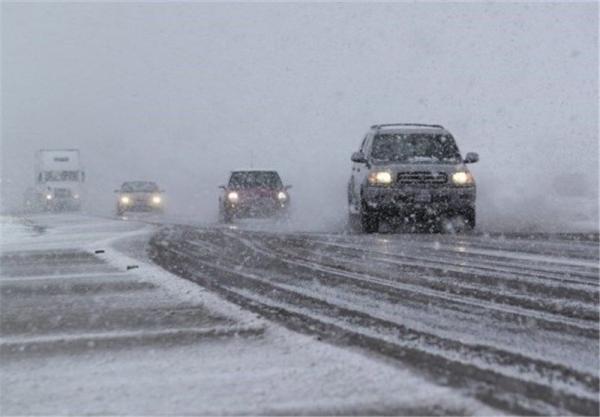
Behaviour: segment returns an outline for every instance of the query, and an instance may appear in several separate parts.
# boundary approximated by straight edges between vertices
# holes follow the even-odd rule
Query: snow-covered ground
[[[70,214],[34,216],[28,219],[2,218],[0,289],[2,293],[2,323],[0,367],[0,407],[4,415],[129,414],[145,415],[174,414],[426,414],[451,413],[488,415],[499,413],[456,390],[436,384],[392,361],[367,355],[362,351],[337,347],[319,341],[313,337],[296,334],[229,303],[197,285],[166,272],[145,259],[145,243],[155,227],[140,222],[114,220]]]

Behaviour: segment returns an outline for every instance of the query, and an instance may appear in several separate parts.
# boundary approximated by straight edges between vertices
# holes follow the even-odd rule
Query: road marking
[[[124,272],[99,272],[97,273],[66,274],[64,275],[59,274],[53,275],[38,275],[34,276],[12,277],[8,277],[0,276],[0,284],[5,283],[16,283],[25,281],[62,280],[81,279],[83,280],[95,278],[101,278],[105,279],[116,278],[121,278],[125,276],[129,278],[133,278],[133,276]]]
[[[206,328],[190,327],[171,328],[160,330],[120,331],[87,333],[73,335],[71,334],[55,334],[47,336],[27,337],[0,337],[0,348],[12,350],[26,350],[26,345],[47,345],[61,343],[86,342],[93,346],[94,342],[109,341],[116,341],[133,339],[184,336],[188,335],[197,336],[213,336],[217,337],[253,333],[258,334],[264,331],[264,327],[260,326],[214,326]]]

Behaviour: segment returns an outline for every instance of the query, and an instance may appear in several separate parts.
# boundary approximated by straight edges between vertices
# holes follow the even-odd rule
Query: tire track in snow
[[[227,236],[227,231],[203,230],[191,233],[188,229],[183,239],[180,233],[171,229],[153,241],[153,257],[164,266],[199,281],[206,286],[234,298],[247,307],[251,306],[264,314],[273,309],[285,313],[284,324],[290,325],[289,320],[302,327],[309,321],[315,326],[331,330],[336,324],[330,321],[343,319],[346,327],[337,330],[347,337],[370,341],[367,348],[377,351],[391,343],[392,356],[404,355],[426,357],[432,362],[446,361],[445,366],[459,367],[463,385],[480,384],[493,378],[507,378],[506,384],[521,387],[503,393],[516,402],[519,394],[526,393],[527,405],[504,405],[513,412],[543,410],[530,406],[539,401],[550,404],[557,410],[588,414],[597,412],[598,403],[592,399],[598,391],[598,379],[596,375],[576,371],[566,366],[484,346],[475,346],[408,328],[400,324],[345,305],[338,300],[326,299],[320,294],[295,287],[295,281],[308,279],[295,270],[302,267],[310,269],[310,265],[300,265],[297,260],[285,258],[285,254],[273,253],[259,247],[252,247],[254,240],[244,242],[235,237]],[[267,275],[246,272],[262,265]],[[329,278],[336,271],[320,271],[324,278]],[[490,404],[500,400],[501,395],[491,395]],[[389,333],[397,336],[395,343],[389,341]],[[328,330],[315,333],[328,338]],[[378,335],[382,329],[388,329],[388,335]],[[415,347],[405,343],[419,341]],[[283,268],[281,264],[290,264],[294,267]],[[363,330],[373,333],[375,328],[375,334],[365,335]],[[209,245],[197,244],[209,240]],[[490,364],[483,367],[478,361]],[[278,275],[276,280],[270,275]]]

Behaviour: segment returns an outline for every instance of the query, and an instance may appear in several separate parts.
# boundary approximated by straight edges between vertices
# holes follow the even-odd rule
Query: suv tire
[[[224,223],[232,223],[233,221],[233,215],[228,210],[224,210],[223,213],[223,219]]]
[[[473,230],[475,228],[476,224],[476,211],[474,207],[468,208],[470,209],[465,210],[464,214],[466,225],[469,230]]]
[[[367,233],[374,233],[378,232],[379,226],[379,214],[376,212],[370,211],[366,208],[365,204],[362,204],[360,215],[360,224],[362,232]]]

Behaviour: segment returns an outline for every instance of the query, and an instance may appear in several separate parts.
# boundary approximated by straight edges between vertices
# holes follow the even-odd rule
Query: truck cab
[[[54,149],[52,150],[38,150],[35,155],[35,185],[32,199],[29,203],[39,209],[48,211],[79,210],[82,205],[84,189],[85,173],[81,164],[79,149]]]

